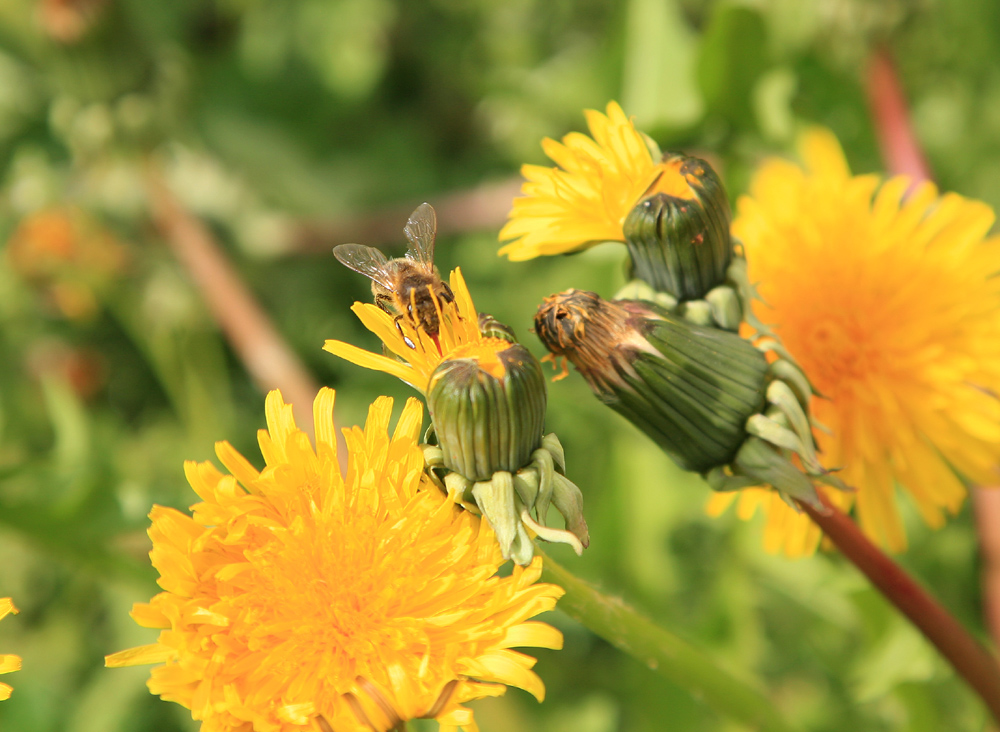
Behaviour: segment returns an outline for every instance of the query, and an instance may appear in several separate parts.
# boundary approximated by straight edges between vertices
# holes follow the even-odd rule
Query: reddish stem
[[[393,205],[376,211],[334,220],[305,220],[299,223],[293,232],[291,249],[299,252],[328,254],[334,245],[352,241],[373,245],[388,243],[402,244],[400,233],[404,223],[419,200],[400,205]],[[489,183],[438,196],[432,199],[437,213],[438,236],[481,230],[498,229],[506,220],[511,208],[511,201],[520,194],[522,179],[518,177]]]
[[[888,48],[882,47],[873,52],[868,67],[868,93],[871,113],[886,166],[891,173],[910,175],[916,182],[931,180],[929,169],[911,125],[906,100]],[[974,500],[976,520],[983,559],[982,581],[984,598],[984,615],[994,643],[1000,647],[1000,488],[986,488],[974,487],[971,491]]]
[[[292,404],[297,426],[308,434],[313,435],[312,404],[319,387],[296,354],[291,349],[222,251],[206,226],[186,210],[168,188],[157,170],[151,164],[147,177],[147,186],[153,218],[164,238],[199,289],[209,309],[229,342],[256,384],[263,390],[280,389],[286,401]]]
[[[984,599],[984,616],[995,645],[1000,646],[1000,488],[989,488],[975,487],[971,490],[974,501],[975,515],[983,564],[981,577]]]
[[[847,516],[824,499],[827,510],[822,512],[804,503],[798,504],[822,530],[833,543],[872,583],[893,604],[931,641],[955,669],[980,696],[997,721],[1000,721],[1000,669],[995,658],[966,631],[963,626],[898,565],[873,544]]]
[[[895,175],[908,175],[915,184],[931,179],[929,167],[914,134],[909,116],[907,103],[891,56],[887,48],[882,47],[872,52],[867,71],[867,89],[870,108],[884,161],[889,172]]]

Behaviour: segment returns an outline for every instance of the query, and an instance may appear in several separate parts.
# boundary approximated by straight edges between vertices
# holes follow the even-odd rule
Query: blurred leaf
[[[42,374],[41,383],[49,415],[52,422],[55,436],[54,459],[56,468],[61,472],[72,473],[80,470],[85,464],[88,457],[89,445],[89,424],[82,405],[67,380],[52,373]]]
[[[582,698],[571,708],[562,710],[562,714],[557,710],[552,710],[549,715],[552,721],[547,727],[548,732],[614,732],[620,728],[620,712],[619,705],[611,698],[605,694],[593,694]]]
[[[763,74],[754,89],[753,103],[758,127],[765,138],[776,143],[786,143],[790,142],[796,130],[794,113],[792,109],[792,103],[797,87],[797,77],[789,67],[778,67]]]
[[[766,29],[760,14],[749,6],[732,2],[721,2],[716,5],[702,40],[697,67],[697,77],[708,108],[738,126],[748,127],[753,123],[751,102],[754,85],[767,66]]]
[[[114,673],[95,674],[90,682],[79,693],[78,700],[66,727],[66,732],[105,732],[109,730],[120,729],[129,718],[138,697],[148,695],[144,682],[148,675],[148,669],[144,667],[132,667],[121,669],[115,669]]]
[[[940,662],[939,657],[923,636],[908,622],[900,618],[894,618],[888,632],[859,659],[855,675],[855,693],[858,700],[864,702],[883,696],[903,682],[924,681],[931,679]]]
[[[204,118],[204,131],[208,140],[218,154],[257,183],[258,188],[266,193],[269,198],[293,213],[311,213],[329,210],[330,203],[341,200],[346,190],[355,190],[359,182],[345,175],[341,177],[327,175],[294,138],[278,126],[245,116],[230,110],[214,110]]]
[[[695,123],[703,113],[703,101],[695,77],[695,65],[697,50],[697,37],[684,20],[679,5],[672,0],[631,0],[628,6],[621,102],[627,112],[635,116],[637,126],[651,134],[655,128],[685,128]]]
[[[703,490],[703,485],[697,475],[680,470],[648,439],[636,431],[629,430],[629,434],[624,435],[613,443],[616,472],[622,483],[622,489],[618,493],[618,499],[622,504],[622,528],[624,562],[635,588],[649,596],[662,599],[669,593],[677,591],[678,577],[670,555],[664,551],[670,531],[676,528],[680,518],[678,508],[683,503],[684,493]],[[693,557],[684,557],[684,561],[698,561]]]
[[[340,0],[334,3],[323,0],[306,0],[297,4],[300,47],[321,72],[322,77],[333,91],[348,98],[361,97],[370,92],[380,78],[387,60],[390,25],[395,17],[395,6],[386,0]]]

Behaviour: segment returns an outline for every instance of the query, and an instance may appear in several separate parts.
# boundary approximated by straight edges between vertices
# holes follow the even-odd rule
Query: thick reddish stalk
[[[402,244],[401,235],[402,225],[420,200],[414,200],[401,205],[394,205],[375,211],[346,218],[330,220],[303,220],[293,231],[291,249],[299,252],[328,254],[334,245],[354,241],[372,245],[387,243]],[[511,208],[511,201],[520,194],[523,180],[519,177],[481,185],[432,198],[438,217],[438,236],[481,230],[498,229],[506,220]]]
[[[980,696],[997,721],[1000,721],[1000,667],[994,657],[966,631],[962,625],[897,564],[873,544],[843,512],[824,501],[828,510],[822,512],[803,503],[798,504],[822,530],[833,543],[871,582],[894,605],[931,641],[955,669]]]
[[[868,95],[871,114],[887,170],[891,173],[909,175],[916,183],[931,179],[931,174],[911,124],[907,102],[888,48],[882,47],[873,52],[868,64],[867,81]],[[1000,647],[1000,488],[972,487],[971,492],[974,500],[977,528],[983,560],[982,580],[985,618],[995,646]]]

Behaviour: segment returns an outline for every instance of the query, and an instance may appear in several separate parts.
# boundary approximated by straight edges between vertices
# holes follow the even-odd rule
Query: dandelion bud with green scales
[[[660,165],[660,174],[643,197],[632,209],[623,223],[624,239],[630,255],[632,276],[650,285],[654,290],[666,293],[678,301],[699,300],[715,287],[724,283],[733,254],[733,248],[729,233],[730,207],[723,185],[709,164],[697,158],[667,153]]]
[[[844,488],[837,478],[829,474],[817,458],[808,415],[809,381],[789,362],[781,358],[771,364],[762,349],[732,332],[696,324],[651,302],[636,300],[607,301],[594,293],[572,289],[547,298],[535,316],[535,331],[553,356],[568,359],[584,377],[598,398],[641,429],[683,469],[700,473],[715,491],[737,490],[751,486],[772,485],[789,503],[798,500],[820,507],[813,481]]]
[[[460,270],[456,269],[449,278],[454,302],[437,300],[437,332],[429,335],[421,323],[411,318],[396,318],[374,305],[357,303],[352,308],[364,325],[381,339],[390,356],[372,353],[341,341],[327,340],[324,349],[356,364],[395,375],[425,395],[432,422],[423,448],[427,469],[433,480],[458,504],[486,518],[494,530],[504,557],[523,565],[529,563],[534,553],[533,537],[571,545],[578,554],[589,544],[589,534],[582,510],[582,492],[565,475],[565,457],[557,436],[543,433],[547,397],[545,380],[538,360],[515,339],[512,329],[489,316],[477,313]],[[550,506],[563,515],[565,530],[546,525]]]
[[[615,299],[637,299],[650,301],[696,324],[737,332],[744,320],[756,330],[757,335],[780,349],[771,331],[755,317],[750,302],[758,296],[748,277],[746,260],[739,242],[730,235],[730,208],[724,186],[709,164],[700,159],[678,155],[667,155],[662,166],[674,174],[673,193],[660,192],[639,201],[625,219],[623,233],[630,254],[633,279],[615,295]]]

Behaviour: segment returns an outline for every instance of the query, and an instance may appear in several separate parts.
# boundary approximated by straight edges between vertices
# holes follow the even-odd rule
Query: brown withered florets
[[[569,359],[595,390],[602,391],[612,382],[620,382],[619,369],[627,369],[632,355],[639,351],[651,351],[650,346],[643,336],[648,318],[657,316],[646,304],[635,301],[608,301],[593,292],[574,289],[546,297],[536,313],[534,321],[534,331],[553,356]]]

